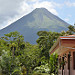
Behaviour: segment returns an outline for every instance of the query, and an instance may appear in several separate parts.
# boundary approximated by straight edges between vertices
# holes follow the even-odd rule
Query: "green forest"
[[[25,42],[24,39],[23,35],[22,35],[18,32],[17,31],[11,32],[7,34],[3,34],[5,35],[0,38],[0,75],[50,75],[52,74],[57,75],[59,66],[57,65],[58,61],[58,59],[57,61],[58,56],[59,55],[55,54],[50,55],[49,52],[50,49],[56,41],[59,36],[61,36],[65,35],[65,36],[74,34],[75,33],[75,29],[74,26],[70,25],[68,28],[68,31],[64,32],[66,31],[59,32],[61,33],[56,32],[46,31],[41,31],[37,32],[37,35],[40,37],[36,40],[37,44],[33,45],[28,42]]]

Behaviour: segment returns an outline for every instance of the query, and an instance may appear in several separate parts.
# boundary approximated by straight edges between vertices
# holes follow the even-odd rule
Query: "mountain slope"
[[[25,41],[27,41],[31,43],[31,44],[35,44],[36,42],[36,40],[38,37],[36,33],[41,30],[52,31],[61,32],[59,31],[65,30],[66,31],[68,26],[70,25],[68,24],[64,21],[62,20],[58,17],[54,15],[46,9],[44,8],[36,8],[36,9],[32,11],[32,12],[18,20],[5,28],[1,30],[0,31],[0,37],[7,33],[14,31],[17,31],[21,33],[24,37]]]

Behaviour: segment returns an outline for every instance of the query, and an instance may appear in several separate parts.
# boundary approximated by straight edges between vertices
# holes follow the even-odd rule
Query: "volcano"
[[[42,8],[37,8],[30,13],[24,16],[18,20],[6,27],[1,30],[0,31],[0,38],[2,35],[3,37],[5,33],[6,34],[10,32],[16,31],[20,32],[20,35],[21,33],[24,37],[24,40],[31,43],[32,44],[36,44],[36,41],[38,37],[37,34],[38,31],[53,31],[51,32],[55,31],[56,32],[66,31],[69,29],[67,27],[70,25],[58,17],[47,10],[48,9]]]

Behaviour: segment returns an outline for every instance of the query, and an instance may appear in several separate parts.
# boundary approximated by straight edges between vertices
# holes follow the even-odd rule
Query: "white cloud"
[[[70,15],[69,13],[68,17],[72,17],[71,13]]]
[[[71,20],[68,18],[63,19],[67,22]]]
[[[16,11],[20,9],[19,8],[21,4],[21,2],[24,0],[0,0],[0,16],[1,14],[4,15],[8,15],[8,14],[12,15],[16,13],[18,12]]]
[[[34,2],[39,1],[37,0],[28,0]]]
[[[31,11],[34,10],[35,8],[41,8],[41,7],[47,8],[50,12],[52,12],[53,14],[58,15],[57,11],[55,10],[55,7],[58,7],[60,5],[53,2],[50,2],[50,1],[42,1],[40,2],[39,0],[0,0],[0,29],[1,29],[7,26],[8,25],[17,20],[23,16],[31,12]],[[29,1],[31,1],[30,3]],[[29,3],[28,2],[29,2]]]
[[[33,8],[39,8],[43,7],[46,8],[51,12],[56,15],[58,15],[57,10],[56,12],[55,7],[53,3],[53,2],[44,1],[42,2],[35,2],[37,3],[33,4]]]
[[[71,3],[73,2],[65,2],[66,5],[70,7],[75,7],[75,2]]]
[[[6,26],[8,21],[8,19],[9,21],[11,17],[13,21],[13,18],[16,18],[14,17],[19,15],[18,9],[19,10],[20,10],[21,4],[24,0],[0,0],[0,29]],[[21,3],[21,1],[22,1],[22,2]]]

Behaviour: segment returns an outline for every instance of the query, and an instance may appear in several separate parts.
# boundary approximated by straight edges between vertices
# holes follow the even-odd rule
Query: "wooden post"
[[[68,57],[68,63],[69,75],[70,75],[70,60],[71,52],[69,52]]]

